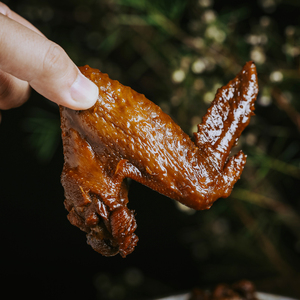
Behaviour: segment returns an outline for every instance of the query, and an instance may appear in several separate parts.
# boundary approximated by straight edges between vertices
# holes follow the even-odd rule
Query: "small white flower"
[[[196,60],[192,65],[192,70],[195,74],[199,74],[204,72],[206,68],[206,65],[204,61],[202,61],[204,60],[199,58],[199,59]]]
[[[290,56],[295,57],[299,55],[300,53],[300,48],[289,44],[286,44],[282,46],[282,51],[286,54]]]
[[[246,42],[252,45],[265,44],[268,42],[268,38],[265,34],[257,35],[251,34],[247,36],[246,37]]]
[[[214,99],[215,94],[214,93],[210,91],[211,92],[206,92],[204,95],[203,100],[206,104],[210,104]]]
[[[215,95],[217,92],[217,90],[223,86],[223,84],[219,82],[215,83],[212,90],[214,93]]]
[[[273,82],[281,82],[283,80],[283,76],[282,72],[279,71],[275,71],[271,73],[270,76],[270,80]]]
[[[205,32],[205,36],[209,38],[214,39],[216,42],[221,43],[226,39],[226,33],[220,29],[216,26],[214,25],[212,25],[208,27]]]
[[[180,83],[184,80],[186,76],[185,72],[181,69],[177,69],[179,70],[175,70],[172,75],[172,80],[176,83]]]
[[[256,144],[257,140],[257,138],[255,134],[253,133],[249,133],[246,135],[246,139],[245,140],[248,145],[252,146]]]
[[[265,106],[265,107],[270,105],[272,102],[271,96],[269,95],[262,95],[262,96],[258,98],[258,102],[261,106]]]
[[[215,11],[211,10],[207,10],[203,13],[202,17],[204,21],[204,22],[209,23],[211,23],[216,20],[216,15]]]
[[[260,1],[262,6],[265,8],[271,7],[275,5],[275,1],[273,0],[262,0]]]
[[[270,13],[274,12],[276,8],[276,4],[274,0],[260,0],[260,1],[262,8],[266,11],[264,12]]]
[[[194,47],[198,49],[202,49],[204,46],[204,40],[202,38],[198,37],[194,39],[193,42]]]
[[[200,91],[205,85],[204,81],[200,78],[196,78],[198,79],[195,79],[193,86],[195,90]]]
[[[270,25],[271,21],[270,17],[266,16],[262,16],[260,19],[260,25],[263,27],[268,27]]]
[[[198,0],[199,5],[202,7],[209,7],[213,4],[213,0]]]
[[[287,26],[285,29],[285,33],[287,36],[291,36],[295,34],[295,27],[290,25],[291,26]]]
[[[246,41],[248,44],[255,45],[259,44],[259,36],[252,34],[250,34],[246,36]]]
[[[251,59],[256,63],[259,64],[263,64],[265,62],[266,58],[265,53],[264,53],[262,48],[258,47],[255,47],[255,48],[251,50],[250,55]]]

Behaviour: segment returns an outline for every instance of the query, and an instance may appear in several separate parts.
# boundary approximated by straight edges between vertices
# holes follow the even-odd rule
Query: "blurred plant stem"
[[[281,275],[285,285],[287,288],[291,288],[295,293],[300,294],[300,287],[298,283],[298,279],[300,279],[299,273],[288,263],[282,258],[282,256],[278,250],[278,248],[272,241],[261,229],[257,227],[257,223],[255,219],[248,212],[242,204],[238,201],[234,201],[233,207],[241,221],[247,228],[250,233],[252,233],[259,244],[261,249],[265,254],[266,257],[270,262],[277,270]]]
[[[299,232],[300,224],[300,216],[291,206],[284,202],[266,196],[246,189],[239,188],[235,188],[231,194],[231,198],[241,200],[261,207],[266,209],[270,209],[276,213],[281,221],[287,225],[300,240],[300,230]]]
[[[296,126],[300,134],[300,114],[289,102],[283,94],[281,90],[275,87],[274,87],[271,93],[277,104],[279,108],[285,112],[291,120]],[[298,77],[299,79],[299,75],[298,73]]]

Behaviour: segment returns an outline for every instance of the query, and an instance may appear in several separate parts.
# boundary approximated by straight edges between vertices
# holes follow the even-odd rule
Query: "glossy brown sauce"
[[[61,179],[65,190],[65,205],[69,213],[68,217],[70,222],[86,232],[88,243],[97,251],[104,255],[109,256],[119,253],[124,257],[133,251],[138,239],[134,232],[136,228],[135,213],[127,208],[128,198],[128,190],[125,179],[130,178],[188,206],[197,210],[210,208],[214,201],[221,197],[227,197],[240,176],[247,158],[242,151],[228,159],[230,151],[249,122],[254,109],[254,104],[258,91],[256,69],[254,63],[248,62],[235,78],[217,92],[216,97],[195,134],[195,144],[181,129],[177,124],[156,105],[144,96],[110,78],[98,70],[85,66],[80,68],[81,72],[99,87],[99,99],[92,108],[82,111],[75,111],[61,106],[61,123],[65,162]]]

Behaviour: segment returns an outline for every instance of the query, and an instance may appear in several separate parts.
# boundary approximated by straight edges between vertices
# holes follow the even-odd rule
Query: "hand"
[[[43,96],[56,103],[74,109],[86,109],[94,105],[98,97],[98,87],[88,79],[82,75],[76,66],[61,47],[48,39],[37,29],[29,22],[11,10],[4,4],[0,1],[0,106],[0,110],[8,109],[22,105],[30,96],[30,86]]]

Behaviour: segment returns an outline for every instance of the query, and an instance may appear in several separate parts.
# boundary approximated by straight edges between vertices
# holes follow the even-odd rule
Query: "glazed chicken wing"
[[[214,201],[221,197],[226,197],[230,194],[234,184],[239,179],[247,158],[242,151],[229,158],[230,151],[249,122],[254,109],[254,104],[258,91],[256,68],[253,62],[248,62],[237,76],[225,86],[219,89],[212,104],[195,134],[195,143],[181,129],[175,122],[156,105],[144,96],[123,85],[97,70],[86,66],[80,68],[81,72],[99,87],[99,99],[93,107],[87,110],[76,111],[60,106],[62,135],[65,161],[62,176],[62,182],[65,192],[65,207],[69,211],[68,218],[71,223],[87,233],[87,241],[97,251],[106,256],[111,256],[119,253],[123,257],[132,252],[137,243],[138,239],[134,232],[137,227],[133,211],[127,208],[128,198],[128,190],[125,179],[130,178],[190,207],[199,210],[210,208]]]

